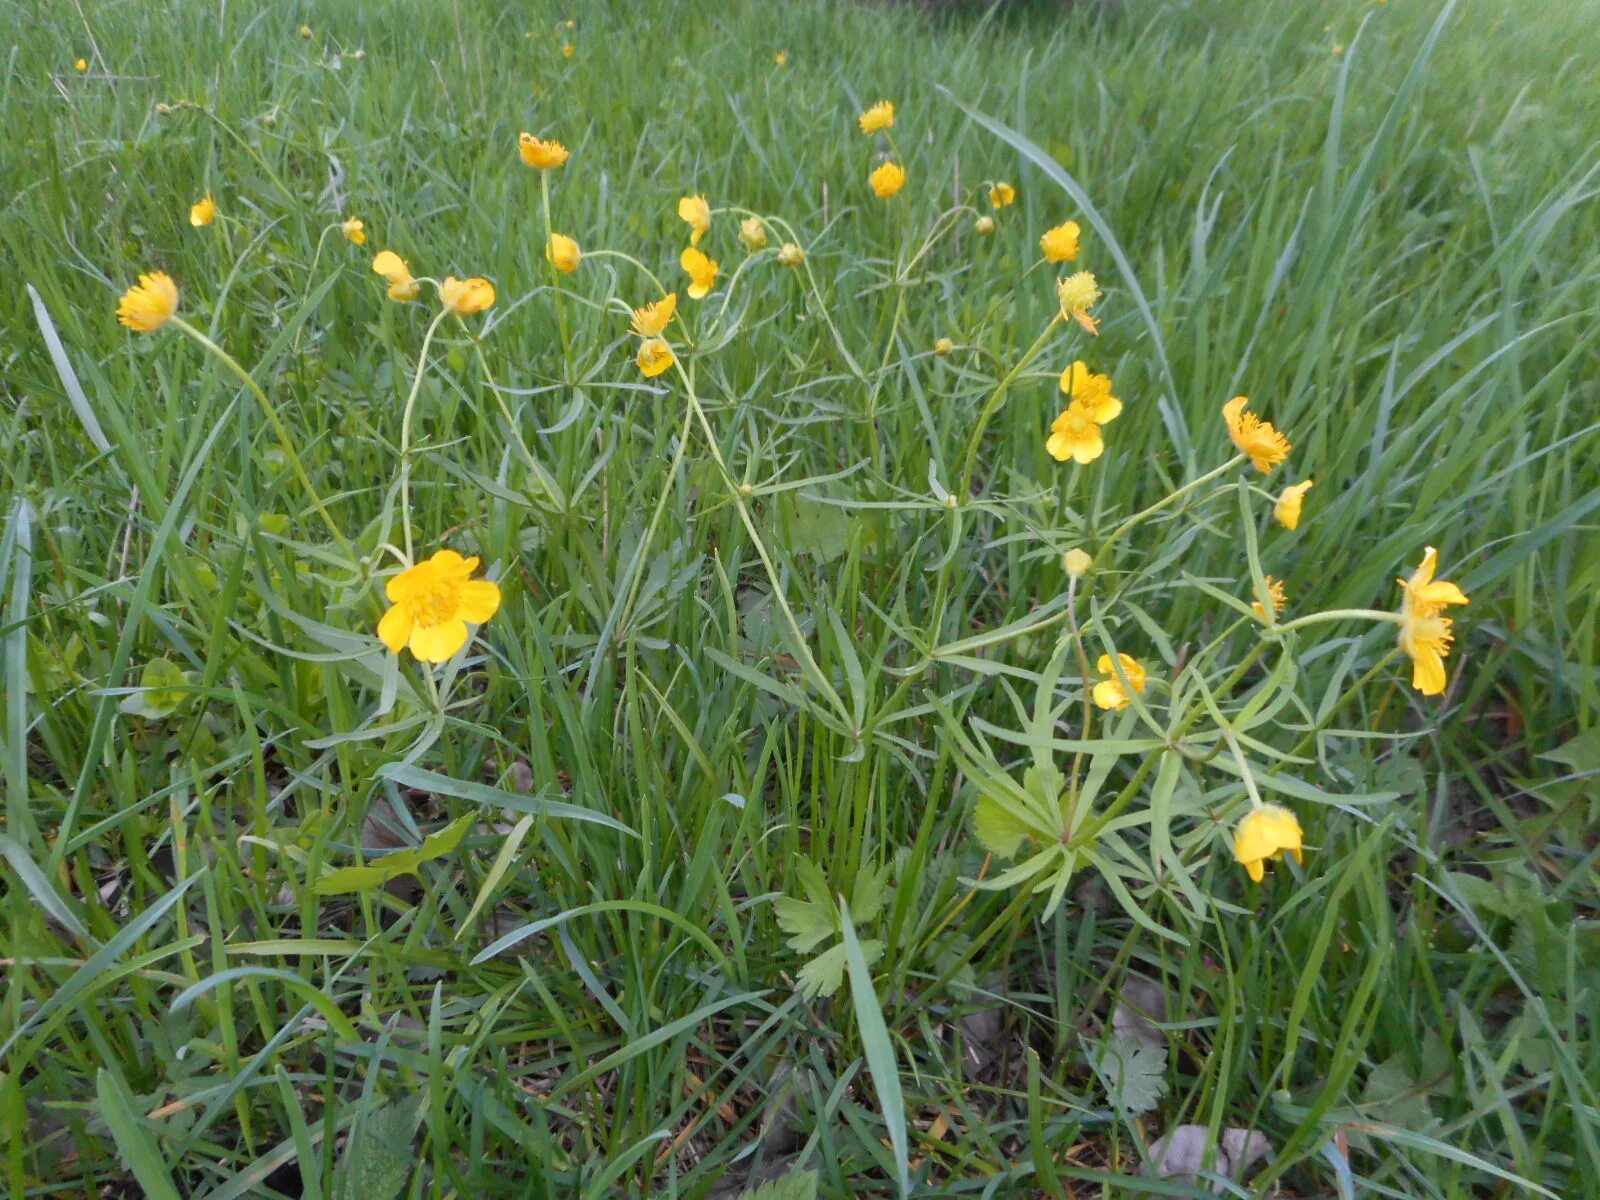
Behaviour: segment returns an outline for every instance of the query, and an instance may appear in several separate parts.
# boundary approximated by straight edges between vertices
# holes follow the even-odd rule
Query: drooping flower
[[[1264,863],[1287,853],[1292,853],[1297,863],[1303,863],[1303,832],[1294,814],[1281,806],[1269,804],[1252,810],[1241,820],[1235,835],[1234,857],[1245,869],[1253,882],[1260,883],[1264,877]]]
[[[650,303],[633,310],[632,331],[640,336],[648,338],[660,335],[671,321],[676,312],[677,296],[675,292],[669,294],[662,300]]]
[[[954,350],[954,342],[948,337],[940,337],[936,342],[934,348],[935,354],[941,357],[947,356]]]
[[[895,106],[891,101],[881,100],[871,106],[860,115],[858,122],[861,132],[865,134],[873,134],[891,128],[895,119]]]
[[[1301,518],[1304,496],[1314,485],[1312,480],[1308,479],[1286,487],[1276,502],[1274,511],[1275,517],[1280,524],[1291,531],[1296,529]]]
[[[805,259],[805,251],[795,243],[786,243],[779,249],[778,260],[784,266],[794,268],[802,264]]]
[[[1434,580],[1437,562],[1437,550],[1427,546],[1421,563],[1408,579],[1397,580],[1402,589],[1399,645],[1413,661],[1413,686],[1424,695],[1440,695],[1445,689],[1447,674],[1443,663],[1453,641],[1452,620],[1439,615],[1450,605],[1466,605],[1470,600],[1454,582]]]
[[[1231,440],[1240,452],[1248,456],[1256,469],[1263,473],[1270,473],[1274,466],[1286,460],[1292,446],[1288,439],[1270,423],[1245,410],[1249,402],[1247,397],[1237,396],[1224,405],[1223,414]]]
[[[650,337],[642,341],[637,353],[636,362],[643,375],[648,378],[654,378],[669,369],[675,361],[675,355],[670,345],[665,339],[658,337]]]
[[[1041,249],[1047,261],[1053,263],[1070,262],[1076,260],[1080,252],[1080,226],[1074,221],[1068,221],[1048,230],[1040,239]]]
[[[1098,334],[1097,322],[1090,314],[1091,307],[1100,300],[1101,293],[1094,275],[1090,272],[1081,271],[1058,281],[1058,297],[1063,317],[1074,320],[1091,334]]]
[[[1104,450],[1104,441],[1100,426],[1074,401],[1052,421],[1051,431],[1046,443],[1046,451],[1057,461],[1072,460],[1083,466],[1100,457]]]
[[[357,246],[364,245],[367,239],[362,219],[352,217],[342,222],[340,226],[341,232],[346,239]]]
[[[981,236],[989,236],[995,232],[996,224],[994,218],[988,215],[979,215],[974,222],[974,231]]]
[[[759,216],[751,216],[741,221],[739,238],[750,250],[758,250],[766,246],[768,239],[766,227]]]
[[[1265,621],[1272,621],[1283,612],[1288,602],[1283,582],[1268,574],[1264,579],[1266,586],[1267,598],[1271,603],[1271,614],[1260,599],[1253,601],[1251,607],[1258,617]]]
[[[1129,707],[1130,698],[1116,672],[1111,656],[1102,654],[1096,664],[1097,672],[1107,677],[1094,685],[1092,696],[1094,704],[1103,710],[1116,711]],[[1134,693],[1142,695],[1146,689],[1147,679],[1145,669],[1137,660],[1126,654],[1118,653],[1117,660]]]
[[[691,284],[687,290],[690,297],[694,299],[700,299],[710,293],[715,286],[719,271],[719,265],[702,252],[692,247],[683,250],[680,256],[680,266],[691,277]]]
[[[439,297],[443,305],[458,316],[469,316],[483,311],[495,304],[496,294],[493,284],[481,277],[474,277],[463,280],[448,275],[438,286]]]
[[[993,184],[989,192],[989,198],[992,208],[999,209],[1015,203],[1017,193],[1014,187],[1007,182],[1001,181]]]
[[[691,238],[691,246],[697,246],[710,227],[711,217],[710,207],[704,196],[699,194],[681,198],[678,207],[678,214],[681,219],[690,225],[693,232]]]
[[[580,247],[574,238],[558,233],[552,233],[546,248],[547,258],[557,270],[563,273],[575,273],[579,268],[581,257]]]
[[[869,182],[873,191],[878,197],[886,199],[895,196],[904,186],[906,179],[906,172],[897,162],[886,161],[870,173]]]
[[[569,151],[560,141],[537,138],[525,131],[519,134],[519,153],[524,163],[532,168],[544,170],[558,169],[564,165],[569,157]]]
[[[217,207],[214,199],[209,193],[191,207],[189,218],[191,225],[195,227],[203,227],[211,225],[216,217]]]
[[[1110,376],[1091,372],[1082,360],[1076,360],[1062,373],[1059,383],[1060,390],[1071,397],[1072,401],[1082,409],[1085,415],[1098,424],[1105,424],[1117,417],[1123,409],[1121,400],[1111,394],[1112,380]]]
[[[469,578],[480,562],[479,557],[464,558],[452,549],[442,551],[389,579],[385,591],[392,605],[378,624],[378,636],[394,654],[409,646],[414,656],[423,662],[442,663],[454,656],[469,641],[468,623],[481,624],[493,617],[501,602],[501,591],[495,582]]]
[[[179,301],[179,292],[173,280],[162,271],[141,275],[137,284],[129,288],[119,300],[118,319],[121,324],[137,332],[150,333],[160,329],[176,312]]]
[[[416,300],[420,293],[420,285],[413,277],[406,262],[391,250],[382,250],[375,256],[372,266],[373,271],[385,277],[388,282],[388,297],[399,302],[408,302]]]

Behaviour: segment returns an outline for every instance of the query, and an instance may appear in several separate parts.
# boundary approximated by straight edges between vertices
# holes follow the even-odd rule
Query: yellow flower
[[[690,225],[693,232],[691,238],[691,246],[697,246],[710,227],[711,215],[709,206],[704,196],[699,194],[681,198],[678,207],[678,214],[681,219]]]
[[[1267,598],[1271,603],[1272,612],[1270,616],[1261,600],[1253,601],[1251,607],[1258,617],[1269,622],[1284,610],[1288,602],[1283,582],[1268,575],[1263,578],[1266,585]]]
[[[636,359],[637,365],[645,377],[650,378],[656,377],[670,368],[675,360],[674,352],[667,341],[659,337],[650,337],[641,342]]]
[[[469,578],[480,562],[479,557],[464,558],[454,550],[443,550],[393,577],[386,583],[386,593],[392,605],[378,624],[378,636],[391,651],[397,654],[408,645],[416,659],[439,664],[452,658],[469,640],[468,622],[481,625],[492,617],[501,603],[500,589],[494,582]]]
[[[1081,360],[1072,363],[1061,375],[1059,385],[1061,391],[1070,396],[1074,404],[1082,409],[1083,413],[1096,423],[1103,425],[1116,418],[1123,409],[1122,402],[1111,394],[1112,381],[1110,376],[1091,372]]]
[[[308,25],[301,25],[298,30],[299,37],[305,40],[310,40],[314,34]]]
[[[775,65],[781,68],[788,65],[789,57],[786,51],[778,51],[774,57]]]
[[[1092,556],[1080,548],[1073,548],[1065,553],[1062,560],[1062,566],[1069,576],[1076,579],[1084,577],[1093,566]]]
[[[869,175],[869,182],[874,193],[881,198],[892,198],[903,188],[907,174],[899,164],[890,161],[882,164]]]
[[[989,192],[989,199],[993,208],[998,209],[1008,206],[1014,203],[1016,199],[1016,189],[1008,183],[1002,181],[994,183]]]
[[[573,238],[559,233],[552,233],[546,248],[546,257],[559,272],[566,273],[575,273],[578,269],[581,257],[579,245]]]
[[[873,134],[892,127],[895,119],[895,108],[892,102],[885,100],[880,100],[860,115],[858,122],[861,132],[865,134]]]
[[[1081,465],[1089,464],[1104,452],[1104,443],[1099,424],[1086,414],[1081,406],[1073,402],[1054,419],[1046,445],[1047,452],[1059,462],[1071,459]]]
[[[175,313],[179,303],[179,292],[173,280],[166,273],[154,272],[141,275],[137,284],[126,291],[121,298],[118,307],[118,319],[121,324],[137,332],[151,333],[162,327]]]
[[[1080,252],[1080,227],[1075,221],[1068,221],[1047,231],[1040,239],[1040,245],[1047,261],[1054,263],[1075,261]]]
[[[367,239],[364,227],[364,222],[359,218],[352,217],[341,223],[340,228],[343,235],[352,243],[358,246],[364,245]]]
[[[474,277],[463,280],[448,275],[438,286],[439,297],[444,306],[459,316],[468,316],[485,310],[495,303],[496,296],[494,285],[482,277]]]
[[[571,59],[575,53],[575,45],[571,43],[567,43],[563,46],[562,53],[564,58]]]
[[[680,257],[681,268],[691,277],[691,285],[687,290],[690,297],[696,299],[702,298],[711,292],[715,285],[719,270],[718,264],[702,252],[692,247],[684,249]]]
[[[1274,466],[1286,460],[1292,446],[1288,439],[1270,423],[1245,410],[1249,402],[1246,396],[1232,398],[1223,408],[1223,414],[1231,440],[1241,452],[1249,457],[1253,465],[1262,473],[1270,473]]]
[[[79,73],[86,73],[89,65],[86,59],[79,57],[74,64],[74,69]]]
[[[1303,863],[1303,836],[1301,828],[1294,814],[1285,808],[1269,804],[1253,810],[1242,819],[1235,834],[1234,859],[1244,866],[1252,881],[1259,883],[1264,879],[1264,863],[1287,852],[1294,855],[1296,862]]]
[[[420,293],[420,285],[413,277],[406,262],[391,250],[383,250],[375,256],[372,266],[373,271],[385,277],[388,282],[388,297],[399,302],[415,301]]]
[[[1117,676],[1111,655],[1101,655],[1096,664],[1097,672],[1108,677],[1095,684],[1092,693],[1093,702],[1101,709],[1115,711],[1129,707],[1130,699],[1121,681]],[[1147,677],[1143,666],[1135,659],[1128,655],[1119,653],[1116,658],[1134,693],[1143,695],[1147,685]]]
[[[540,139],[524,131],[519,136],[519,153],[525,164],[535,169],[550,170],[562,167],[569,158],[569,150],[560,141]]]
[[[936,342],[934,348],[935,354],[942,357],[950,354],[954,348],[954,343],[949,337],[941,337]]]
[[[213,198],[209,193],[191,207],[189,219],[192,226],[197,227],[209,226],[215,219],[217,208]]]
[[[1097,324],[1088,311],[1102,297],[1094,275],[1086,271],[1081,271],[1058,281],[1058,297],[1063,317],[1075,320],[1091,334],[1098,334]]]
[[[974,223],[975,232],[981,236],[988,236],[993,234],[996,228],[996,224],[994,218],[988,215],[982,215],[977,217]]]
[[[766,246],[768,237],[765,225],[759,217],[752,216],[742,220],[740,228],[740,239],[746,246],[753,250],[758,250]]]
[[[1279,497],[1275,505],[1275,517],[1280,524],[1291,531],[1296,529],[1301,518],[1303,504],[1305,493],[1314,486],[1313,481],[1308,479],[1296,484],[1286,487]]]
[[[1396,581],[1402,586],[1401,618],[1399,644],[1413,661],[1413,686],[1424,695],[1440,695],[1444,690],[1447,680],[1443,659],[1448,656],[1453,637],[1451,620],[1440,615],[1448,605],[1465,605],[1470,601],[1457,585],[1448,581],[1434,581],[1438,552],[1432,547],[1426,547],[1422,562],[1409,578]]]
[[[795,243],[785,243],[780,249],[777,260],[786,267],[797,267],[805,261],[805,251]]]
[[[675,315],[677,300],[676,292],[667,295],[664,299],[633,310],[632,331],[642,337],[651,338],[660,335]]]

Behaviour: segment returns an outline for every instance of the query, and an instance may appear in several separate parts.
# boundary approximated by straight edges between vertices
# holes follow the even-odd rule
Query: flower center
[[[438,587],[421,591],[411,600],[417,623],[424,626],[432,626],[447,623],[457,616],[459,608],[459,597],[457,588]]]

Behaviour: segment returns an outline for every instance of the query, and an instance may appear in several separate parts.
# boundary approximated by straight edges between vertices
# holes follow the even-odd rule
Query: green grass
[[[1181,1124],[1260,1130],[1274,1147],[1235,1194],[1441,1197],[1594,1194],[1600,1174],[1600,734],[1600,207],[1600,75],[1594,2],[1296,5],[1130,2],[1115,21],[1042,3],[1000,19],[839,4],[42,4],[0,0],[11,36],[0,79],[0,406],[5,795],[0,938],[0,1172],[9,1195],[708,1197],[798,1165],[831,1197],[1204,1194],[1139,1175],[1155,1137]],[[425,275],[488,275],[499,293],[489,314],[441,323],[416,394],[409,495],[417,550],[481,554],[504,605],[439,682],[373,636],[400,541],[400,425],[435,302],[392,304],[368,264],[385,247]],[[627,253],[681,292],[679,197],[691,191],[792,224],[809,270],[749,257],[724,213],[705,242],[724,280],[672,333],[685,371],[642,382],[622,308],[656,296]],[[1266,571],[1288,582],[1290,615],[1388,607],[1427,544],[1466,591],[1444,698],[1419,697],[1387,624],[1345,619],[1276,637],[1230,606]],[[1063,778],[1089,822],[1030,889],[985,887],[1015,864],[984,853],[973,811]],[[977,441],[970,500],[952,503],[980,414],[1055,310],[1038,234],[1071,217],[1105,291],[1099,339],[1058,327]],[[1241,391],[1296,444],[1271,480],[1235,470],[1107,544],[1120,522],[1228,460],[1220,404]],[[1073,357],[1112,374],[1126,407],[1092,466],[1055,463],[1043,447]],[[1308,854],[1253,886],[1228,853],[1247,783],[1298,813]],[[117,295],[152,268],[177,278],[184,316],[248,369],[271,406],[178,330],[136,336],[115,324]],[[1153,677],[1135,708],[1084,727],[1081,652],[1132,652]],[[519,129],[564,139],[573,159],[549,178],[551,221],[592,255],[574,276],[550,274],[539,180],[516,156]],[[854,114],[890,96],[909,185],[889,204],[865,189],[875,147]],[[1153,1048],[1124,1069],[1105,1047],[1119,997],[1144,1007],[1153,984],[1166,1010]],[[936,216],[1001,177],[1020,191],[986,240],[966,217],[918,258]],[[1297,533],[1270,521],[1270,492],[1316,479]],[[344,872],[436,834],[409,874]],[[1069,591],[1062,552],[1092,551],[1096,570]],[[360,250],[327,227],[354,214],[372,237]],[[219,221],[191,229],[188,206],[211,190]]]

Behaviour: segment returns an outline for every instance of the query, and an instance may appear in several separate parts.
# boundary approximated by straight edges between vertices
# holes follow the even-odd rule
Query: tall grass
[[[1156,1135],[1181,1124],[1261,1130],[1276,1150],[1245,1178],[1300,1195],[1583,1195],[1599,1172],[1595,799],[1600,479],[1600,61],[1589,53],[1594,4],[1129,5],[1113,20],[1085,6],[953,19],[811,1],[780,5],[12,5],[0,105],[4,689],[0,1170],[12,1195],[706,1196],[799,1164],[831,1195],[1192,1194],[1183,1184],[1139,1178]],[[1249,886],[1216,826],[1192,884],[1208,903],[1197,916],[1173,877],[1152,877],[1137,920],[1092,881],[1046,918],[1041,897],[972,887],[988,871],[956,731],[1025,721],[1066,618],[1061,558],[1230,454],[1217,407],[1242,391],[1294,436],[1296,468],[1316,477],[1302,528],[1262,535],[1297,610],[1383,607],[1429,543],[1469,594],[1443,702],[1416,696],[1385,632],[1351,624],[1291,657],[1303,706],[1282,716],[1309,847],[1305,867]],[[497,570],[506,600],[438,710],[416,670],[378,645],[383,541],[396,537],[399,429],[430,312],[387,302],[369,257],[387,246],[422,273],[491,276],[501,300],[477,325],[441,324],[417,392],[411,507],[421,553],[462,544]],[[765,264],[695,309],[697,415],[674,388],[641,382],[617,305],[652,298],[637,269],[597,256],[569,279],[547,266],[540,183],[514,149],[525,127],[574,148],[551,188],[550,224],[590,249],[623,249],[676,287],[683,193],[784,217],[807,249],[807,274]],[[1043,451],[1060,362],[1024,371],[982,439],[970,504],[947,507],[980,408],[1053,311],[1038,234],[1072,217],[1108,293],[1093,357],[1128,405],[1093,468],[1063,468]],[[1130,631],[1166,671],[1222,630],[1207,586],[1247,581],[1230,502],[1190,508],[1124,553]],[[838,995],[809,998],[774,905],[803,894],[804,858],[847,904]],[[1097,1050],[1136,976],[1163,995],[1161,1100],[1132,1112]],[[114,323],[116,295],[152,267],[178,278],[188,318],[253,373],[290,436],[226,367],[181,337],[133,338]],[[315,880],[474,815],[457,849],[380,888],[330,895]],[[891,96],[911,180],[897,208],[872,201],[856,111]],[[934,215],[993,177],[1019,187],[991,239],[968,228],[909,268],[907,251]],[[185,673],[163,718],[133,715],[154,660]],[[1204,815],[1239,786],[1215,775],[1171,802]],[[723,216],[711,241],[728,277],[743,257]],[[364,249],[326,230],[349,214],[367,221]],[[187,208],[209,189],[222,216],[194,230]]]

